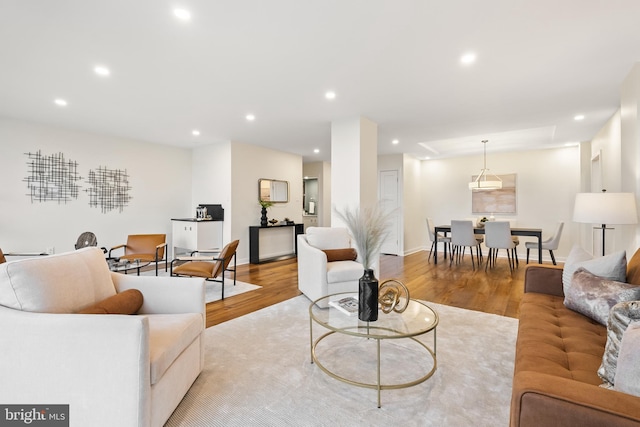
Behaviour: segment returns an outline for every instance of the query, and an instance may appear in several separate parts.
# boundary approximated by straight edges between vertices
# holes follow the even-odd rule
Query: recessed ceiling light
[[[198,136],[200,135],[200,131],[196,129],[192,131],[192,135],[194,136]]]
[[[59,98],[54,100],[54,103],[59,106],[67,106],[68,104],[66,100]]]
[[[247,114],[246,116],[246,120],[250,121],[254,121],[255,120],[255,116],[252,114]]]
[[[316,148],[316,149],[313,150],[314,153],[317,154],[321,151],[320,150]]]
[[[579,121],[583,120],[586,117],[583,115],[576,115],[574,118],[574,120]]]
[[[460,62],[464,65],[469,65],[475,62],[477,57],[475,53],[471,52],[465,54],[460,58]]]
[[[392,144],[396,145],[399,144],[399,140],[398,139],[394,139],[393,141],[392,139]]]
[[[329,91],[325,93],[325,98],[331,100],[335,99],[336,97],[336,93],[332,91]]]
[[[191,18],[191,14],[188,10],[180,8],[177,8],[173,10],[174,15],[179,19],[185,21],[189,21]]]
[[[110,70],[107,68],[103,66],[98,66],[94,67],[94,72],[97,74],[101,76],[109,76],[110,74]]]

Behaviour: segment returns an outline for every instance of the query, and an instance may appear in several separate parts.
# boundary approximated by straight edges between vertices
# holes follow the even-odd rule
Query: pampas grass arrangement
[[[334,209],[339,219],[343,221],[351,233],[365,269],[371,269],[385,239],[389,233],[388,227],[394,211],[388,212],[384,212],[378,204],[371,208],[357,208],[353,209],[345,208],[343,212],[335,208]]]

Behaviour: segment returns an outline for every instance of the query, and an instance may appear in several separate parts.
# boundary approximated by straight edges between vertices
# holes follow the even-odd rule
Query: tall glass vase
[[[376,321],[378,317],[378,280],[375,278],[373,269],[365,269],[363,275],[359,280],[359,301],[358,318],[362,321]]]

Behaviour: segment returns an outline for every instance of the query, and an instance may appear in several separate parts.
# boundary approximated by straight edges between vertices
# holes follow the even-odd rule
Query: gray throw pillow
[[[606,279],[622,282],[626,282],[626,270],[627,264],[625,251],[621,251],[600,257],[593,257],[579,246],[575,245],[570,252],[565,262],[562,275],[563,287],[566,296],[567,289],[570,285],[573,277],[573,274],[578,268],[583,267],[591,273]]]
[[[610,311],[613,306],[620,302],[627,301],[640,300],[640,286],[625,283],[606,279],[592,274],[581,266],[574,274],[571,284],[565,291],[565,296],[564,305],[571,310],[576,311],[606,326]]]
[[[615,383],[614,390],[637,396],[640,396],[640,322],[631,322],[623,335],[620,347],[615,374]]]
[[[640,301],[629,301],[616,304],[610,311],[607,327],[607,340],[602,363],[597,373],[603,381],[602,387],[610,388],[614,385],[618,356],[623,335],[630,323],[634,321],[640,321]]]

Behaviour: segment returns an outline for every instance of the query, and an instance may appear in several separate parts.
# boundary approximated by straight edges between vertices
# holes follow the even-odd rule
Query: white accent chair
[[[558,249],[561,235],[562,234],[564,222],[559,222],[556,229],[555,233],[552,237],[542,241],[541,245],[543,250],[549,250],[553,265],[557,265],[553,251]],[[531,249],[538,250],[538,242],[525,242],[526,252],[526,262],[528,265],[530,251]]]
[[[0,354],[0,401],[4,404],[46,403],[69,404],[71,426],[163,426],[203,369],[205,317],[204,280],[164,277],[127,275],[110,272],[102,251],[94,246],[70,252],[0,264],[0,340],[2,347]],[[125,290],[135,288],[143,294],[142,306],[135,315],[73,314],[83,309]]]
[[[351,238],[346,228],[340,227],[307,227],[306,234],[298,235],[298,286],[300,291],[312,301],[327,295],[342,292],[358,292],[358,281],[364,273],[364,265],[357,261],[339,261],[327,262],[327,257],[323,250],[352,248]]]

